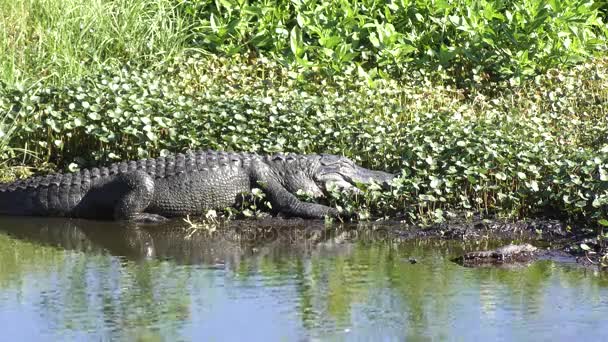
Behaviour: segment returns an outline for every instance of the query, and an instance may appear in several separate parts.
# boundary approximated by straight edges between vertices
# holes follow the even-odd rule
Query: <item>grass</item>
[[[5,114],[0,114],[0,181],[7,181],[13,179],[16,175],[17,168],[13,167],[9,167],[8,162],[15,154],[15,150],[10,144],[13,133],[18,126],[18,120],[12,120]]]
[[[164,62],[185,50],[187,37],[187,25],[176,12],[175,2],[164,0],[118,0],[114,1],[98,0],[0,0],[0,80],[6,83],[28,86],[39,83],[60,84],[77,82],[83,76],[93,74],[100,70],[102,66],[121,65],[128,61],[135,61],[142,65],[150,65]]]
[[[570,66],[607,51],[607,29],[603,20],[602,3],[584,0],[527,0],[516,2],[494,0],[445,2],[430,0],[388,2],[373,0],[325,2],[321,1],[255,0],[243,1],[165,0],[0,0],[0,80],[11,85],[32,86],[36,84],[61,85],[77,82],[80,78],[97,74],[106,66],[118,67],[128,64],[148,67],[165,63],[187,51],[195,50],[208,54],[265,56],[284,65],[295,65],[308,72],[316,70],[326,75],[357,73],[368,78],[406,77],[414,70],[444,70],[458,83],[469,84],[488,79],[527,78],[555,67]]]

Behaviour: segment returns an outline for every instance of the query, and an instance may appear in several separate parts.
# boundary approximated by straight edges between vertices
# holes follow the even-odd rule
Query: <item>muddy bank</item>
[[[433,238],[465,241],[471,243],[486,241],[500,241],[505,244],[514,243],[530,243],[539,249],[530,257],[524,256],[520,262],[527,262],[539,259],[564,260],[571,257],[578,263],[585,266],[602,265],[602,257],[608,254],[608,246],[598,239],[597,231],[587,226],[583,223],[566,223],[560,220],[539,218],[514,221],[503,220],[473,219],[469,220],[457,219],[439,224],[435,224],[428,227],[410,226],[406,228],[402,226],[396,228],[393,232],[398,238],[405,239]],[[518,258],[514,256],[513,260],[507,260],[507,263],[518,263]],[[590,249],[584,251],[581,247],[582,243]],[[500,246],[495,244],[490,244],[491,248]]]
[[[348,223],[326,225],[318,221],[270,219],[258,220],[252,225],[247,221],[235,221],[225,224],[228,232],[236,231],[248,240],[260,242],[266,239],[278,239],[292,243],[329,241],[388,242],[394,243],[410,240],[452,240],[461,241],[471,251],[489,250],[506,244],[529,243],[537,248],[536,253],[504,259],[504,263],[528,263],[540,259],[564,261],[571,259],[582,265],[589,266],[602,266],[602,257],[608,254],[608,247],[597,236],[597,232],[581,223],[577,224],[569,224],[555,219],[531,219],[514,221],[479,219],[455,219],[447,222],[425,226],[411,225],[395,221],[387,221]],[[589,249],[585,250],[580,247],[585,244]],[[462,258],[454,258],[455,261]]]
[[[512,222],[497,220],[459,220],[423,227],[390,221],[327,224],[320,220],[267,218],[256,220],[238,220],[214,223],[198,221],[188,222],[178,219],[159,225],[147,225],[124,223],[65,219],[0,217],[0,231],[16,238],[67,249],[102,253],[107,252],[134,260],[153,258],[171,259],[184,264],[199,263],[214,264],[223,260],[237,260],[262,253],[284,253],[291,254],[314,253],[332,253],[347,248],[354,243],[380,243],[397,244],[407,241],[415,241],[422,244],[432,244],[434,248],[448,248],[444,241],[458,241],[460,246],[457,250],[445,252],[452,258],[458,258],[462,253],[488,250],[512,243],[531,243],[541,252],[523,261],[532,262],[540,258],[576,262],[585,265],[600,265],[600,259],[608,250],[598,241],[594,232],[582,226],[572,226],[559,221],[538,219]],[[583,242],[591,249],[585,252],[579,247]],[[414,255],[410,263],[418,262]]]

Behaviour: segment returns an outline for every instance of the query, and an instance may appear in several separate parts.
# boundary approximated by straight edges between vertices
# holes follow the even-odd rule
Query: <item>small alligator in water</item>
[[[239,197],[255,188],[262,189],[271,203],[273,212],[287,216],[306,218],[336,217],[340,214],[337,209],[320,204],[304,202],[296,198],[296,192],[301,189],[317,197],[323,197],[331,183],[342,189],[356,189],[355,184],[375,182],[387,186],[395,176],[386,172],[368,170],[357,165],[347,158],[328,154],[312,155],[279,154],[268,156],[246,153],[235,153],[208,151],[197,151],[170,155],[153,159],[115,163],[105,167],[87,169],[73,173],[61,173],[34,177],[6,184],[0,184],[0,215],[77,217],[81,218],[127,220],[146,222],[157,222],[172,217],[200,214],[210,209],[222,209],[237,204]]]
[[[533,261],[538,257],[539,251],[538,249],[530,244],[525,243],[518,245],[511,244],[491,250],[471,252],[467,253],[460,257],[454,260],[459,263],[466,266],[476,266],[492,264],[515,263],[519,263]]]

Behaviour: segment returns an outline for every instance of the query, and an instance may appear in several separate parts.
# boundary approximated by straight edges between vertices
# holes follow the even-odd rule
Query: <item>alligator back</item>
[[[96,196],[95,191],[115,180],[118,175],[135,172],[143,172],[155,179],[166,179],[192,172],[213,170],[229,165],[233,167],[244,167],[259,156],[254,154],[202,151],[198,152],[179,153],[157,158],[113,163],[106,167],[86,169],[72,173],[57,173],[44,176],[37,176],[0,185],[0,214],[6,215],[100,217],[105,218],[112,215],[113,199],[108,199],[105,204],[102,196]],[[89,201],[90,205],[84,200],[87,196],[92,197],[96,201]]]

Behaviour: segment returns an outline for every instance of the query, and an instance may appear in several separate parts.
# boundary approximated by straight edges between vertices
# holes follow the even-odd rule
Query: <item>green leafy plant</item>
[[[402,74],[418,68],[433,69],[442,68],[458,79],[475,82],[488,78],[524,78],[555,67],[577,63],[595,53],[606,51],[606,30],[598,5],[586,0],[552,1],[543,0],[509,1],[398,1],[380,2],[375,0],[326,2],[320,1],[217,1],[185,1],[180,5],[181,11],[194,21],[193,35],[201,48],[215,52],[234,53],[266,53],[276,60],[291,62],[307,69],[313,68],[330,74],[348,72],[359,69],[369,75]]]

